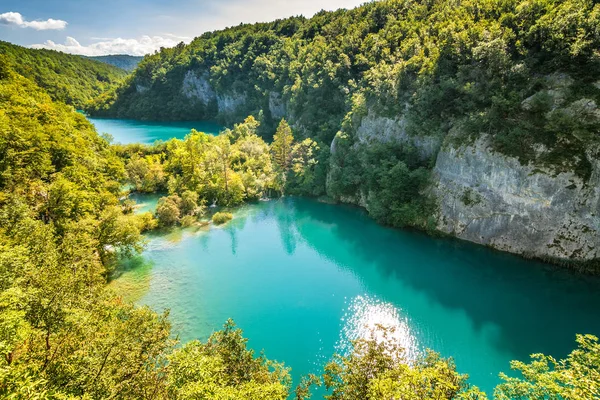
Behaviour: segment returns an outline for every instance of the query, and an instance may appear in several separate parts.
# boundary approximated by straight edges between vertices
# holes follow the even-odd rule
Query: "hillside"
[[[50,95],[53,100],[72,105],[77,108],[82,109],[87,102],[114,87],[126,77],[127,72],[119,68],[77,56],[51,50],[37,49],[30,49],[6,42],[0,41],[0,55],[3,55],[11,67],[20,74],[34,81]]]
[[[591,260],[600,257],[597,183],[599,177],[600,103],[600,6],[589,0],[497,0],[447,1],[388,0],[369,3],[355,9],[320,13],[309,19],[299,17],[206,33],[189,43],[144,58],[136,72],[117,90],[100,98],[89,110],[97,115],[160,120],[217,119],[231,124],[252,113],[261,121],[261,134],[268,139],[283,116],[291,123],[297,136],[315,138],[322,150],[314,184],[305,194],[328,196],[363,206],[379,221],[396,226],[414,226],[429,230],[438,230],[500,249],[536,257],[566,260]],[[475,152],[474,161],[464,158]]]
[[[143,58],[142,56],[120,55],[108,55],[104,56],[92,56],[87,58],[108,64],[124,70],[130,72],[134,70]]]

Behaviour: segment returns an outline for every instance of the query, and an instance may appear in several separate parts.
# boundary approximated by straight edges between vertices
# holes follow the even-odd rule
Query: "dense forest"
[[[259,124],[252,116],[217,138],[193,131],[184,141],[174,140],[159,146],[112,146],[97,134],[91,124],[71,107],[53,100],[34,82],[16,73],[3,56],[0,60],[0,346],[0,394],[3,398],[70,399],[132,398],[207,399],[284,399],[293,394],[298,400],[311,398],[311,387],[325,385],[332,400],[354,400],[389,398],[485,399],[486,395],[468,384],[468,377],[458,373],[453,362],[429,351],[412,362],[393,341],[369,338],[356,341],[352,353],[335,357],[326,366],[322,376],[306,376],[293,391],[288,368],[248,349],[241,331],[230,320],[206,342],[194,341],[177,346],[170,334],[169,316],[123,302],[106,288],[105,283],[117,260],[134,254],[143,247],[142,232],[157,226],[152,215],[131,213],[130,203],[122,200],[124,184],[129,182],[144,192],[167,188],[173,194],[163,202],[166,209],[175,207],[176,212],[157,212],[158,221],[165,224],[179,223],[185,217],[195,218],[204,201],[215,200],[230,204],[263,196],[266,190],[284,190],[289,180],[303,180],[314,166],[311,150],[316,146],[310,139],[295,142],[289,125],[281,122],[270,147],[256,134]],[[531,364],[516,362],[511,366],[523,374],[522,379],[501,375],[503,381],[493,394],[499,399],[592,398],[600,393],[597,365],[600,361],[600,344],[593,336],[578,336],[579,347],[563,361],[537,354]]]
[[[20,74],[34,81],[50,95],[53,100],[62,102],[73,106],[78,109],[83,109],[87,103],[101,94],[116,87],[128,74],[125,70],[97,61],[83,58],[78,56],[50,50],[33,50],[6,42],[0,40],[0,53],[13,69]]]
[[[426,194],[437,151],[443,146],[471,143],[485,135],[495,151],[544,168],[574,173],[588,182],[600,143],[600,53],[600,6],[591,0],[491,0],[447,1],[386,0],[368,3],[355,9],[319,13],[310,19],[296,17],[273,22],[240,26],[204,34],[187,45],[181,44],[146,57],[133,75],[122,86],[98,99],[89,109],[92,114],[141,119],[179,120],[192,119],[216,119],[232,124],[252,114],[262,124],[258,133],[269,142],[281,117],[287,118],[299,139],[312,138],[320,149],[316,156],[319,161],[312,186],[303,188],[306,195],[328,195],[336,199],[354,198],[381,222],[396,226],[414,226],[428,230],[434,225],[430,218],[435,206]],[[369,134],[367,121],[389,117],[401,127],[402,140],[391,144],[383,128]]]
[[[204,219],[207,205],[233,206],[268,196],[284,194],[348,196],[367,186],[370,213],[383,223],[429,228],[432,205],[425,189],[432,169],[432,156],[407,143],[362,145],[356,132],[367,115],[401,116],[409,136],[466,142],[487,131],[498,151],[537,163],[588,175],[590,151],[599,140],[596,104],[600,101],[600,53],[600,6],[584,0],[482,1],[388,1],[372,2],[351,11],[322,12],[310,19],[298,17],[267,24],[246,25],[202,35],[190,44],[164,50],[145,58],[133,75],[98,62],[51,51],[29,50],[0,41],[0,397],[11,399],[269,399],[310,399],[313,387],[324,386],[330,400],[398,399],[487,399],[450,360],[428,351],[411,361],[383,328],[372,337],[355,341],[349,354],[333,355],[321,376],[307,375],[294,389],[288,368],[248,348],[242,332],[231,320],[204,342],[178,343],[171,333],[168,315],[126,303],[105,286],[119,261],[143,250],[146,230],[192,224]],[[596,337],[579,335],[576,349],[562,361],[537,353],[529,363],[513,361],[511,375],[500,374],[502,381],[490,395],[497,399],[588,399],[600,397],[600,344]],[[152,145],[113,145],[74,109],[86,106],[92,113],[123,117],[173,119],[220,118],[232,127],[217,137],[194,131],[185,138]],[[142,192],[165,192],[155,215],[134,213],[125,187]],[[225,223],[231,216],[213,215],[214,223]],[[186,96],[183,81],[199,96]],[[204,103],[202,93],[213,93]]]

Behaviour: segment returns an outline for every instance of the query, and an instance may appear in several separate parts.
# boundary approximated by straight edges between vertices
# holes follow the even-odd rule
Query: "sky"
[[[264,22],[296,15],[311,16],[321,10],[331,10],[356,7],[368,0],[1,0],[0,5],[0,39],[28,47],[53,49],[76,54],[87,55],[125,54],[142,55],[153,52],[161,47],[171,47],[182,41],[186,43],[205,32],[245,23]]]

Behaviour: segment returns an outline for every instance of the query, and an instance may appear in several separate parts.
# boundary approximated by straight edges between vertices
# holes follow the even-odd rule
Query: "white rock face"
[[[235,112],[237,108],[244,104],[246,100],[246,96],[243,94],[233,93],[235,94],[217,94],[217,100],[219,113],[225,113],[227,114]]]
[[[182,88],[182,92],[184,96],[190,99],[194,98],[206,105],[216,99],[216,95],[206,76],[198,76],[194,71],[188,70],[184,77]]]
[[[424,159],[434,156],[440,147],[441,141],[438,137],[430,136],[425,137],[411,136],[406,132],[406,121],[402,118],[393,119],[379,116],[369,110],[368,115],[363,118],[361,124],[357,130],[357,139],[360,144],[369,144],[375,142],[389,143],[394,142],[414,145]]]
[[[283,99],[280,93],[274,92],[269,93],[269,109],[273,118],[273,119],[277,120],[285,117],[287,113],[286,108],[287,108]]]
[[[246,95],[237,93],[229,94],[219,94],[215,92],[210,83],[206,74],[200,76],[196,71],[188,70],[185,74],[181,90],[184,96],[190,99],[196,99],[206,105],[213,101],[217,102],[219,113],[226,114],[234,113],[239,107],[245,103],[246,99]]]
[[[149,89],[149,87],[139,84],[135,84],[136,92],[140,93],[144,93],[148,91]]]
[[[579,260],[591,260],[600,258],[600,160],[593,158],[593,172],[588,183],[572,173],[560,173],[556,175],[549,171],[542,171],[530,165],[521,165],[517,159],[494,152],[488,145],[488,138],[482,137],[473,145],[458,149],[445,147],[439,153],[434,171],[434,192],[439,202],[438,229],[469,241],[490,246],[497,249],[529,256]]]

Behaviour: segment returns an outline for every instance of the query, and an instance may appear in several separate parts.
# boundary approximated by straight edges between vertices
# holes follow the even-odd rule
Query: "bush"
[[[162,197],[159,201],[157,206],[156,215],[159,222],[161,226],[170,226],[174,225],[179,221],[180,215],[180,208],[181,200],[178,195],[174,195],[167,197]]]
[[[224,212],[218,212],[212,216],[212,221],[214,224],[219,225],[223,224],[233,219],[233,214]]]
[[[153,230],[154,229],[158,226],[158,222],[150,212],[144,212],[146,213],[139,214],[135,216],[137,220],[140,231],[140,232],[144,232]]]
[[[197,218],[195,216],[189,215],[185,215],[187,216],[182,217],[180,221],[180,225],[183,227],[189,227],[193,225],[197,222]]]

